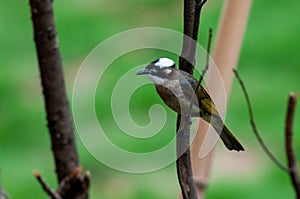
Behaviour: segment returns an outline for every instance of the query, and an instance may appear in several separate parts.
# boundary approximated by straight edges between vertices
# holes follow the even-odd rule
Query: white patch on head
[[[158,59],[158,61],[153,65],[158,66],[161,68],[170,67],[174,65],[175,64],[174,61],[168,58],[162,58]]]
[[[164,79],[160,77],[149,74],[147,75],[148,77],[153,83],[158,84],[164,84],[165,83],[165,79]]]

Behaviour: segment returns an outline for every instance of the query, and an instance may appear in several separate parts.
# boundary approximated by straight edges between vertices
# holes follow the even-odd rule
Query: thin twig
[[[266,145],[262,139],[257,129],[254,119],[252,107],[250,101],[250,99],[244,84],[236,69],[233,69],[233,71],[240,84],[245,97],[249,113],[250,119],[250,123],[252,127],[254,133],[259,143],[269,158],[281,169],[287,172],[289,172],[289,168],[288,168],[284,165],[278,161]]]
[[[211,48],[212,34],[212,28],[209,29],[209,34],[207,48],[206,63],[205,67],[202,71],[202,73],[198,82],[197,86],[196,87],[196,91],[199,88],[202,82],[207,71],[208,71],[209,65],[210,52]]]
[[[62,199],[62,197],[56,192],[51,189],[42,178],[39,172],[35,171],[34,170],[33,174],[40,184],[45,192],[53,199]]]
[[[204,69],[203,69],[201,74],[200,77],[199,81],[198,81],[196,86],[194,90],[194,92],[195,94],[193,95],[192,96],[191,102],[188,110],[188,114],[186,115],[187,121],[190,118],[192,110],[192,106],[193,106],[196,94],[196,93],[200,86],[203,80],[205,75],[208,70],[209,66],[209,59],[211,46],[212,34],[212,28],[209,29],[209,33],[207,49],[206,64]]]
[[[292,183],[296,193],[297,199],[299,199],[300,197],[300,178],[298,173],[297,164],[297,163],[294,150],[292,137],[293,135],[293,123],[295,110],[297,97],[293,92],[289,96],[287,112],[286,119],[285,133],[286,153],[287,158],[288,162],[289,172]]]

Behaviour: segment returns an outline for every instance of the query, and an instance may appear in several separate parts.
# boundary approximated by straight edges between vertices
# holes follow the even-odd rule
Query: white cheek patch
[[[170,69],[165,69],[164,72],[168,75],[173,71]]]
[[[163,78],[151,75],[152,74],[149,74],[147,75],[150,80],[156,84],[164,84],[165,82],[165,80]]]

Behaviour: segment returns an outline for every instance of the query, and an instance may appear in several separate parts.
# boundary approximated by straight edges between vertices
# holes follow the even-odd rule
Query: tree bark
[[[31,12],[34,33],[34,37],[38,59],[41,80],[47,116],[48,126],[51,139],[52,149],[55,163],[57,178],[60,184],[66,177],[69,177],[79,166],[79,160],[77,152],[72,118],[66,92],[62,65],[62,61],[59,48],[57,34],[53,15],[52,0],[30,0]],[[78,187],[76,187],[77,190],[67,189],[70,191],[61,197],[63,198],[75,198],[74,191],[78,192]],[[80,193],[76,194],[76,198],[88,198],[87,188],[83,192],[84,197],[77,197]],[[74,181],[76,181],[75,177],[80,176],[78,175],[74,177]],[[87,186],[84,183],[83,187]]]
[[[52,143],[52,148],[55,160],[57,176],[59,181],[71,173],[73,169],[79,166],[79,164],[74,135],[72,119],[66,92],[62,66],[62,62],[58,44],[58,42],[54,19],[53,15],[52,2],[51,0],[39,1],[41,0],[30,0],[32,18],[34,29],[34,37],[38,58],[40,72],[47,115],[48,126]]]
[[[196,45],[197,43],[200,18],[202,8],[206,1],[207,0],[184,0],[184,33],[182,49],[181,54],[179,58],[179,69],[187,72],[193,74],[195,62]],[[177,133],[176,137],[177,141],[177,162],[176,160],[178,178],[182,193],[183,199],[197,199],[197,194],[193,178],[190,156],[190,126],[185,124],[181,124],[181,122],[187,123],[189,118],[185,118],[185,116],[178,115],[177,120]]]

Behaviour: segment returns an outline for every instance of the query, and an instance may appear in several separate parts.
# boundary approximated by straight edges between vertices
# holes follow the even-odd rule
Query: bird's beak
[[[150,71],[147,69],[143,69],[139,71],[135,74],[138,75],[150,74]]]

